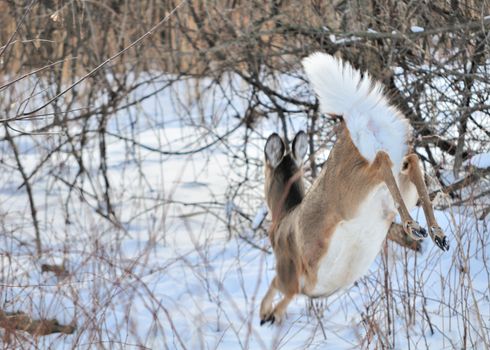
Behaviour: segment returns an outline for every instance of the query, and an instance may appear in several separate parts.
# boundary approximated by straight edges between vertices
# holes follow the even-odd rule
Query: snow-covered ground
[[[196,87],[193,82],[180,83],[111,118],[106,138],[109,191],[114,215],[101,216],[108,208],[100,199],[106,190],[100,171],[99,143],[95,137],[87,143],[81,154],[87,173],[77,177],[78,164],[68,148],[47,160],[31,180],[41,231],[43,257],[36,258],[31,215],[25,190],[8,146],[4,144],[0,191],[0,213],[2,229],[0,248],[1,309],[7,311],[26,311],[34,317],[55,318],[62,323],[76,325],[75,334],[58,334],[35,338],[21,332],[12,340],[17,347],[65,349],[120,348],[185,349],[305,349],[348,349],[390,347],[398,349],[420,349],[486,348],[490,343],[489,220],[479,220],[471,207],[449,207],[436,213],[439,223],[448,236],[452,248],[444,254],[429,239],[418,254],[388,243],[368,273],[345,293],[312,301],[299,295],[289,307],[286,320],[279,326],[260,326],[258,312],[260,301],[274,275],[274,261],[266,233],[269,221],[260,222],[263,215],[262,148],[269,133],[281,129],[275,115],[263,120],[251,129],[237,128],[239,120],[233,116],[244,112],[249,98],[247,90],[240,90],[240,82],[232,81],[223,85],[231,90],[209,88],[211,82],[203,81]],[[27,174],[34,170],[64,135],[20,137],[16,139]],[[40,271],[43,263],[63,263],[70,273],[65,279]],[[290,135],[306,126],[306,117],[297,115],[289,123]],[[297,80],[271,81],[285,91],[295,90]],[[416,208],[412,214],[421,224],[425,224],[422,209]],[[470,160],[476,167],[487,161],[488,155]]]

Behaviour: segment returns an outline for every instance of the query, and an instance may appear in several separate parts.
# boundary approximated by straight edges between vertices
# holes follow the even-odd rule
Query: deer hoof
[[[431,235],[435,243],[440,249],[444,251],[448,251],[449,249],[449,244],[447,238],[442,231],[438,226],[431,226],[430,229]]]
[[[261,326],[269,322],[270,322],[271,325],[276,324],[281,324],[283,319],[284,313],[281,309],[276,307],[272,312],[263,316],[261,316],[260,326],[261,324]]]
[[[262,319],[261,318],[260,324],[261,326],[268,322],[270,322],[271,325],[274,324],[275,320],[275,316],[272,314],[267,317]]]
[[[403,225],[403,226],[405,233],[415,240],[420,240],[427,237],[428,236],[427,231],[416,222],[411,220],[407,220]]]

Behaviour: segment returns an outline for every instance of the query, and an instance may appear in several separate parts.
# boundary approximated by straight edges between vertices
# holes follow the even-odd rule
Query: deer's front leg
[[[278,304],[274,308],[272,303],[275,295],[278,290],[277,287],[277,277],[275,277],[272,282],[268,290],[261,303],[260,314],[260,324],[261,326],[269,321],[272,324],[277,323],[277,324],[281,323],[288,305],[289,305],[295,294],[286,294]]]
[[[386,184],[395,202],[402,221],[405,233],[415,240],[419,240],[427,237],[427,233],[425,229],[420,226],[416,221],[412,219],[404,202],[392,171],[392,163],[388,154],[383,151],[379,151],[372,165],[377,172],[380,179],[382,181]]]
[[[402,171],[407,174],[410,180],[415,186],[422,205],[429,228],[429,233],[432,239],[439,248],[446,251],[450,248],[445,235],[437,223],[424,179],[422,171],[419,164],[419,160],[417,154],[411,154],[405,157]]]
[[[270,319],[273,312],[273,300],[275,296],[277,291],[276,285],[276,277],[275,276],[271,283],[267,292],[262,300],[260,308],[260,325],[262,325],[267,322],[271,321],[272,324],[274,321]]]

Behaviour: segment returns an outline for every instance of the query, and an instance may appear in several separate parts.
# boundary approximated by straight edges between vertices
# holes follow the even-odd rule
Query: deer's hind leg
[[[399,213],[402,220],[405,233],[415,240],[419,240],[427,237],[427,233],[425,229],[420,226],[415,220],[413,220],[409,212],[403,199],[392,170],[392,162],[388,154],[383,151],[379,151],[377,154],[372,166],[377,173],[379,179],[385,183],[396,204]]]
[[[450,248],[445,235],[437,223],[424,179],[422,171],[419,164],[419,157],[415,154],[410,154],[404,158],[402,173],[406,174],[411,182],[415,185],[420,200],[422,205],[429,228],[429,233],[432,239],[439,248],[446,251]]]

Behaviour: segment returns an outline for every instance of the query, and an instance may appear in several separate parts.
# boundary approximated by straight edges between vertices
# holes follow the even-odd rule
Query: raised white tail
[[[349,64],[341,61],[332,56],[321,53],[314,53],[303,60],[303,65],[308,78],[319,99],[321,111],[328,114],[341,115],[344,119],[354,144],[358,149],[363,157],[372,162],[375,158],[378,151],[382,150],[388,153],[394,165],[392,170],[399,172],[403,158],[407,154],[409,137],[409,124],[401,112],[391,105],[383,92],[383,87],[380,83],[376,82],[366,73],[362,74]]]
[[[276,275],[262,301],[260,311],[261,324],[280,322],[290,302],[298,292],[313,297],[331,295],[350,286],[354,281],[366,273],[380,249],[397,211],[400,215],[405,233],[414,240],[419,240],[429,235],[443,251],[449,248],[446,237],[436,221],[417,155],[408,153],[408,122],[396,108],[390,106],[381,86],[350,66],[324,54],[315,54],[304,60],[305,69],[320,100],[322,112],[344,116],[337,129],[337,139],[321,172],[307,193],[303,192],[300,169],[307,146],[306,133],[296,135],[291,154],[285,152],[286,148],[280,137],[275,133],[268,138],[265,148],[265,193],[268,205],[273,215],[273,224],[269,232],[269,236],[276,260]],[[428,232],[411,218],[409,209],[416,204],[419,196],[428,224]],[[279,290],[284,297],[274,306],[274,297]]]

